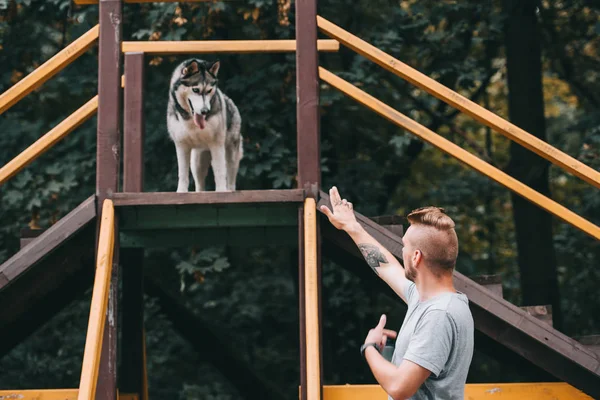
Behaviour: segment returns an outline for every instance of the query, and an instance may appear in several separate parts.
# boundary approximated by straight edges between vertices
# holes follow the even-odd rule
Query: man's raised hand
[[[332,211],[326,206],[321,206],[320,209],[328,218],[332,225],[338,229],[347,231],[348,232],[360,228],[353,211],[353,205],[345,199],[342,199],[336,187],[334,186],[329,191],[330,202],[332,207]]]

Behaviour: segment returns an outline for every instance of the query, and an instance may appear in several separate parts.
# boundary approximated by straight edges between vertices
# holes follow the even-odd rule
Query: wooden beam
[[[0,168],[0,185],[4,184],[6,181],[15,175],[28,165],[39,157],[96,113],[98,106],[98,96],[95,96],[72,114],[40,138],[17,156]]]
[[[315,199],[311,198],[306,198],[304,206],[304,252],[305,274],[304,284],[305,286],[305,308],[306,320],[305,324],[306,334],[306,359],[307,379],[306,383],[307,391],[307,398],[311,400],[317,400],[322,398],[321,367],[320,319],[319,304],[318,262],[317,243],[317,226],[316,203]]]
[[[113,256],[115,237],[114,227],[115,221],[114,210],[112,200],[104,200],[99,237],[97,263],[88,325],[78,397],[78,400],[92,400],[96,398],[96,388],[98,380],[102,350],[104,340],[108,340],[104,333],[111,283]]]
[[[88,50],[95,42],[98,38],[99,34],[99,25],[96,25],[84,34],[14,85],[9,89],[0,95],[0,115],[28,94],[39,87],[48,80]]]
[[[307,190],[307,195],[317,199],[321,181],[320,156],[319,111],[319,86],[317,69],[318,63],[316,14],[316,0],[296,0],[296,7],[296,75],[297,97],[297,143],[298,187]]]
[[[297,234],[298,246],[298,290],[299,312],[299,327],[300,383],[300,400],[307,400],[307,369],[306,330],[306,290],[305,273],[306,269],[305,260],[305,238],[304,234],[305,230],[304,217],[304,203],[298,209],[298,230]]]
[[[485,384],[466,384],[464,398],[471,400],[483,400],[487,399],[510,400],[532,399],[541,400],[569,399],[576,400],[591,400],[591,398],[572,386],[562,382],[552,383],[513,383]],[[378,385],[328,385],[324,387],[324,400],[386,400],[388,397],[384,390]]]
[[[127,82],[124,92],[124,128],[123,161],[124,165],[123,178],[123,188],[124,192],[143,192],[144,170],[143,150],[144,138],[144,106],[143,102],[144,94],[144,53],[125,53],[125,73],[124,77]]]
[[[291,189],[289,190],[252,190],[229,192],[190,192],[186,193],[166,192],[124,193],[115,193],[110,196],[116,207],[147,205],[179,205],[202,204],[230,204],[253,203],[303,203],[305,196],[304,191],[300,189]]]
[[[95,225],[92,219],[73,235],[68,235],[54,250],[50,251],[40,260],[30,265],[9,282],[1,282],[8,285],[0,289],[0,304],[10,304],[10,307],[0,307],[0,325],[2,329],[2,339],[0,343],[0,358],[25,340],[76,298],[81,298],[82,294],[93,284],[94,248],[94,239]],[[92,200],[89,208],[95,213],[95,206]],[[39,244],[31,244],[31,249],[35,249]]]
[[[476,276],[470,276],[469,278],[492,292],[500,297],[503,297],[502,279],[500,275],[480,275]]]
[[[50,253],[55,250],[67,240],[72,237],[96,217],[94,197],[90,197],[38,237],[28,248],[20,251],[0,266],[0,292],[11,282],[26,272]]]
[[[472,101],[403,63],[395,58],[364,41],[323,18],[318,15],[317,20],[319,28],[327,34],[358,53],[376,63],[389,71],[394,73],[432,95],[463,112],[507,137],[596,187],[600,189],[600,173],[579,161],[484,108]]]
[[[143,52],[150,55],[198,54],[231,53],[236,53],[240,54],[249,53],[269,53],[292,52],[296,52],[296,40],[208,40],[206,41],[127,41],[123,42],[122,49],[123,53],[132,52]],[[328,39],[319,39],[317,45],[318,51],[327,52],[337,52],[339,49],[339,41]]]
[[[133,393],[139,393],[145,398],[145,381],[144,304],[144,282],[143,275],[144,249],[136,248],[125,249],[120,246],[122,273],[122,302],[123,306],[122,331],[122,341],[124,350],[122,357],[119,382],[120,390]],[[124,153],[123,190],[127,192],[142,192],[144,177],[143,151],[144,133],[144,111],[143,107],[144,77],[144,53],[125,53],[125,77],[127,84],[124,91]]]
[[[520,308],[526,312],[530,315],[545,323],[550,324],[548,325],[553,326],[552,313],[552,305],[539,305],[537,306],[521,306]]]
[[[589,336],[576,337],[575,339],[579,342],[584,345],[589,349],[599,355],[600,355],[600,335],[587,335]]]
[[[96,190],[98,215],[100,219],[104,202],[107,197],[119,190],[119,176],[121,145],[121,96],[122,56],[121,52],[123,15],[122,10],[122,0],[99,0],[99,22],[100,26],[98,64],[98,91],[99,99],[97,124],[96,167]],[[105,327],[105,339],[102,344],[102,353],[97,387],[95,391],[95,399],[100,400],[115,400],[117,393],[117,380],[118,310],[119,266],[118,262],[119,250],[117,246],[114,250],[115,261],[112,267],[110,298]]]
[[[600,240],[600,227],[583,218],[560,204],[536,191],[497,168],[491,165],[439,135],[351,84],[321,67],[320,75],[322,79],[341,91],[395,124],[407,130],[423,140],[433,145],[472,168],[502,185],[561,219],[595,238]]]
[[[143,266],[144,260],[144,249],[127,249],[120,246],[120,257],[122,272],[122,342],[123,349],[119,382],[119,390],[131,393],[144,393],[144,292]]]

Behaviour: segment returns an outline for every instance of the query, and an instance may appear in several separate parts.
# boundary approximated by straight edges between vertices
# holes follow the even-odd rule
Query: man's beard
[[[417,276],[417,271],[412,265],[411,261],[407,260],[405,263],[405,275],[407,279],[413,282],[415,282],[415,280]]]

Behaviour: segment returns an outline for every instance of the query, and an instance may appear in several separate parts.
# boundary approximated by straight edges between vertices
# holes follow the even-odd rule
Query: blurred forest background
[[[592,167],[600,167],[600,3],[592,0],[549,1],[517,0],[489,1],[319,0],[317,13]],[[501,274],[506,298],[518,305],[552,304],[556,327],[570,336],[600,333],[599,245],[594,239],[512,195],[508,191],[323,84],[320,88],[323,188],[334,185],[366,216],[405,214],[422,205],[441,205],[455,219],[461,247],[457,270],[466,275]],[[272,389],[273,398],[296,398],[299,378],[297,266],[293,248],[274,246],[253,249],[209,248],[198,243],[196,247],[147,251],[145,266],[148,282],[160,282],[160,287],[196,321],[194,329],[216,331],[229,347],[200,352],[193,336],[177,330],[155,295],[145,297],[150,396],[155,398],[214,399],[252,398],[252,388],[209,362],[223,352],[235,353],[256,383]],[[600,198],[598,190],[543,160],[342,46],[338,53],[320,54],[320,64],[433,130],[596,223],[600,223]],[[237,189],[293,188],[296,171],[295,54],[220,55],[205,55],[205,60],[221,59],[219,87],[235,101],[243,117],[244,152]],[[38,214],[40,227],[47,228],[95,191],[96,118],[92,118],[33,164],[0,188],[0,263],[18,251],[19,233]],[[123,40],[294,39],[294,3],[290,0],[235,0],[198,3],[125,4]],[[326,384],[375,383],[357,349],[382,312],[388,313],[389,328],[400,329],[405,309],[396,300],[361,283],[360,279],[330,260],[323,259],[324,377]],[[98,22],[98,6],[78,6],[67,0],[0,0],[0,91],[2,93]],[[65,388],[78,386],[91,291],[0,359],[0,388]],[[7,162],[97,93],[97,46],[0,117],[0,166]],[[169,77],[175,65],[186,57],[146,57],[145,144],[146,191],[175,191],[177,179],[176,155],[165,126]],[[477,350],[468,382],[516,381],[522,378],[511,369]]]

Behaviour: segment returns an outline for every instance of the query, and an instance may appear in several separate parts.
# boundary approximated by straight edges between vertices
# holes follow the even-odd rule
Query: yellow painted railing
[[[563,152],[493,113],[398,60],[390,55],[362,40],[322,17],[317,16],[318,27],[327,34],[358,53],[422,89],[432,95],[463,112],[507,137],[596,187],[600,189],[600,173]]]
[[[77,400],[94,400],[97,385],[101,353],[110,287],[115,236],[114,228],[114,209],[112,200],[105,200],[103,205],[98,244],[96,269],[90,311],[79,390]]]
[[[321,79],[395,124],[407,130],[424,140],[499,183],[537,205],[595,238],[600,240],[600,227],[590,222],[551,199],[532,189],[526,185],[439,135],[353,85],[320,66],[319,75]]]
[[[147,54],[179,54],[202,53],[259,53],[282,52],[296,52],[296,40],[226,40],[222,41],[214,40],[208,40],[206,41],[127,41],[122,43],[122,52],[143,52]],[[327,52],[335,52],[339,50],[339,42],[335,40],[329,40],[319,39],[317,42],[318,51]]]
[[[89,49],[97,41],[99,34],[99,24],[91,29],[32,72],[9,89],[0,95],[0,115],[25,96],[40,86],[49,79],[55,75]]]
[[[84,105],[39,139],[0,169],[0,186],[8,180],[48,150],[96,113],[98,106],[98,96],[95,96]]]
[[[566,400],[591,400],[592,398],[570,385],[562,382],[556,383],[511,383],[489,384],[467,384],[465,388],[465,399],[470,400],[520,400],[524,399],[547,400],[553,400],[557,399]],[[323,400],[387,400],[388,397],[384,390],[378,385],[349,385],[329,386],[323,385]]]
[[[318,292],[318,283],[317,238],[317,228],[316,201],[312,198],[307,198],[304,203],[304,231],[305,297],[305,309],[306,321],[305,325],[306,345],[307,393],[307,398],[313,400],[317,400],[321,398],[320,368],[319,317]]]

